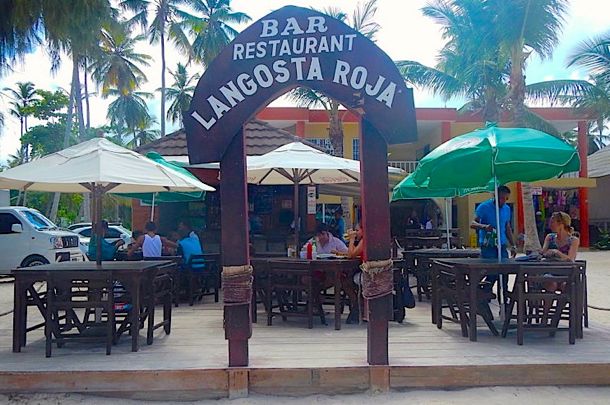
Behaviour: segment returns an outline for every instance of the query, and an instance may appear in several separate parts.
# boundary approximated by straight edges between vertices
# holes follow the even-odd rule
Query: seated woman
[[[356,226],[355,230],[348,231],[348,238],[349,240],[347,256],[350,258],[357,258],[362,260],[364,250],[363,231],[362,227],[359,222]]]
[[[113,260],[119,247],[123,245],[124,241],[120,239],[113,243],[108,242],[105,238],[101,238],[101,251],[102,261],[109,261]],[[88,249],[87,255],[90,260],[94,261],[97,257],[97,232],[94,232],[91,237]],[[108,228],[108,221],[102,220],[99,225],[102,229],[102,233],[106,235]]]
[[[358,300],[358,288],[361,284],[361,271],[357,271],[352,278],[346,278],[343,283],[343,287],[350,299],[351,306],[351,310],[346,323],[359,323],[360,309],[357,304]],[[347,257],[353,259],[358,259],[362,261],[364,250],[364,236],[362,226],[358,223],[355,228],[355,230],[348,230],[348,237],[349,240],[348,245]],[[363,319],[367,320],[366,313]]]
[[[549,260],[564,261],[575,261],[577,254],[580,242],[578,237],[574,235],[574,231],[571,225],[571,218],[566,212],[554,212],[551,216],[550,225],[552,232],[547,235],[541,252],[544,257]],[[545,290],[552,291],[561,290],[564,286],[554,282],[549,282],[544,284]]]
[[[578,237],[574,235],[574,231],[571,225],[571,218],[566,212],[554,212],[551,216],[551,220],[550,225],[552,232],[546,236],[542,250],[542,255],[547,259],[563,261],[575,261],[580,242]]]

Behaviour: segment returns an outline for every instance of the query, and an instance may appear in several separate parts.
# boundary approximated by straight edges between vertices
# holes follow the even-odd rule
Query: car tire
[[[32,255],[23,260],[22,264],[21,262],[21,267],[29,267],[47,264],[49,264],[48,260],[42,256],[38,255]]]

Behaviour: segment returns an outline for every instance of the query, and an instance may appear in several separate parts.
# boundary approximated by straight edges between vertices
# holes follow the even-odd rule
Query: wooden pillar
[[[387,179],[387,145],[385,141],[372,125],[365,119],[363,119],[360,133],[361,155],[361,188],[362,222],[365,243],[364,250],[364,261],[371,261],[386,260],[390,258],[390,224],[388,184]],[[368,300],[367,349],[367,357],[369,365],[385,365],[389,364],[388,351],[388,322],[392,314],[392,295],[379,298]]]
[[[244,143],[244,133],[242,129],[233,139],[220,163],[220,194],[222,206],[221,213],[221,227],[222,261],[223,266],[241,266],[249,264],[249,239],[248,230],[246,169]],[[225,337],[228,341],[229,367],[241,367],[248,366],[248,340],[251,335],[250,303],[245,305],[225,306],[224,311]]]
[[[588,200],[588,188],[579,188],[579,206],[580,228],[580,245],[584,247],[589,247],[589,223]],[[588,166],[587,162],[588,150],[588,127],[586,121],[578,121],[578,149],[580,161],[580,166],[579,177],[588,177]]]
[[[451,122],[447,121],[443,121],[441,124],[441,143],[448,142],[451,138]]]

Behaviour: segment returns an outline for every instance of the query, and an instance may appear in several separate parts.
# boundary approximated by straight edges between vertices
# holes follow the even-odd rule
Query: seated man
[[[346,253],[348,249],[345,243],[340,239],[332,234],[326,224],[320,224],[316,231],[315,237],[317,241],[316,248],[318,254],[329,254]]]
[[[178,242],[179,250],[181,251],[183,258],[183,268],[189,264],[189,261],[192,255],[202,255],[203,251],[199,238],[191,234],[191,230],[187,228],[180,230],[180,234],[181,238]],[[202,271],[206,266],[202,263],[198,264],[194,264],[192,267],[192,270],[197,271]]]
[[[105,238],[102,238],[101,243],[101,251],[102,261],[110,261],[114,259],[117,250],[120,246],[124,244],[124,240],[119,240],[113,243],[109,243]],[[97,232],[94,232],[91,237],[88,249],[87,255],[91,261],[96,260],[97,256]],[[108,221],[102,220],[99,225],[102,227],[102,233],[106,235],[108,228]]]

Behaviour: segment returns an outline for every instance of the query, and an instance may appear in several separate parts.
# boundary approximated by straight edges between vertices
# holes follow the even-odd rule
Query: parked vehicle
[[[127,245],[132,235],[131,231],[119,225],[109,225],[105,238],[108,242],[113,243],[119,240],[122,240],[126,242],[125,246]],[[79,236],[81,244],[88,247],[92,233],[92,228],[91,224],[90,224],[77,228],[70,229],[75,233]]]
[[[79,236],[71,232],[59,230],[57,226],[37,210],[25,207],[0,207],[0,274],[7,274],[18,267],[27,267],[61,261],[79,261],[86,260],[79,247],[80,243]]]

